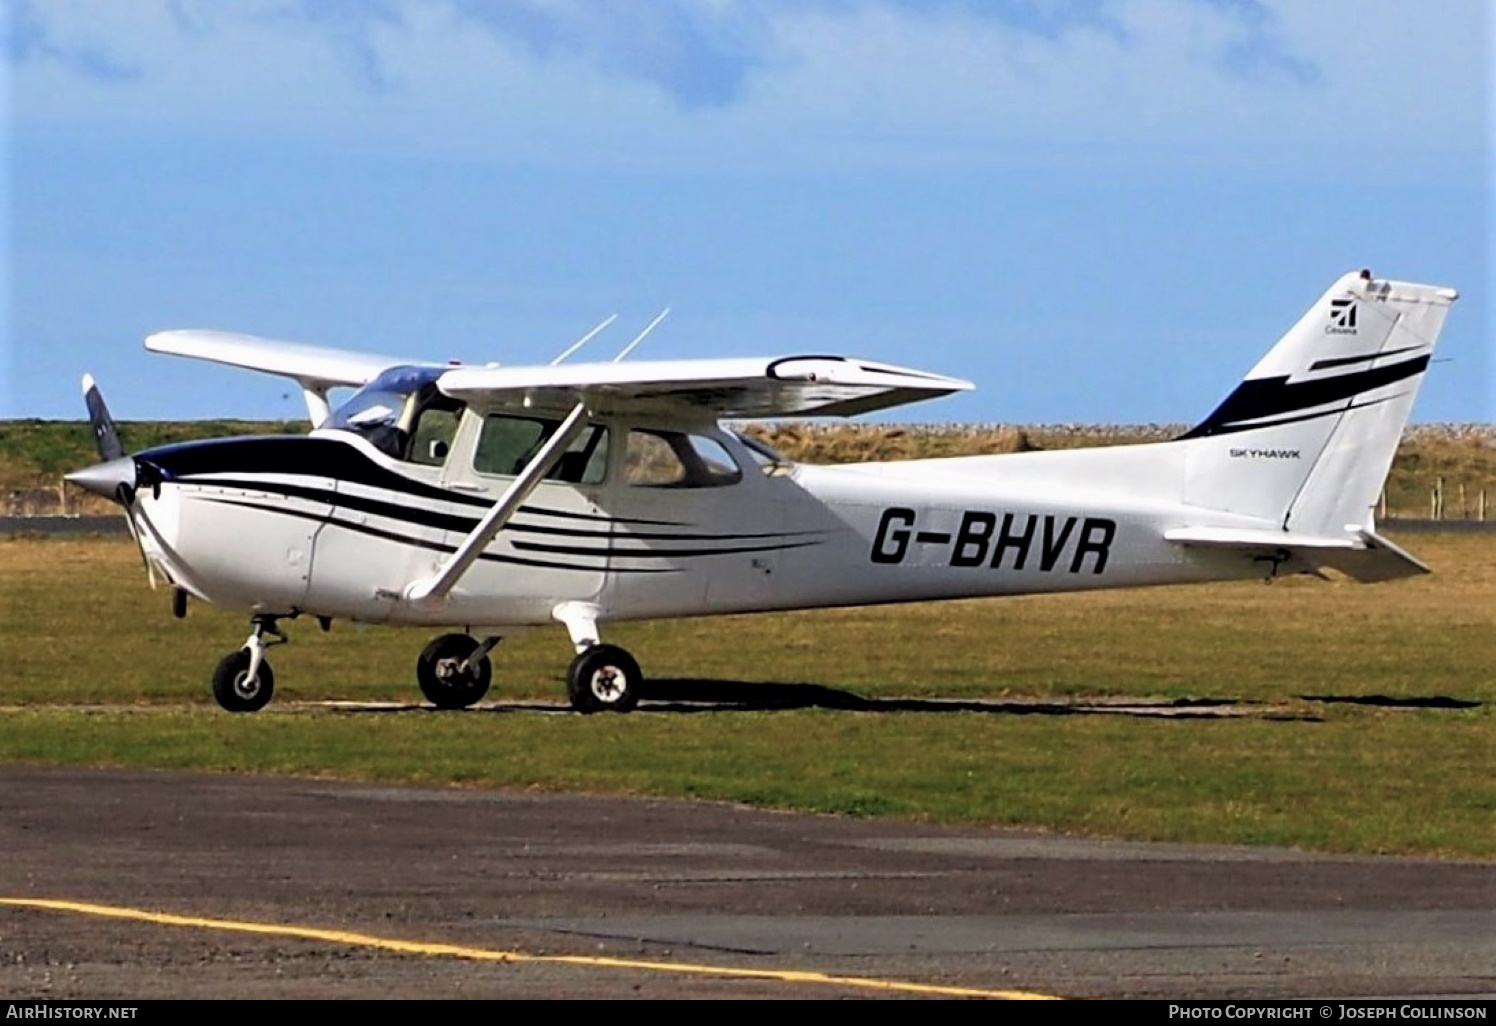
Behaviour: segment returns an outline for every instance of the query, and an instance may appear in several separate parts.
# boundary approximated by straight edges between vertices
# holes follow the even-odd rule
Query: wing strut
[[[406,599],[413,602],[422,602],[444,598],[554,466],[587,425],[589,411],[585,402],[578,402],[555,432],[534,456],[485,516],[432,577],[412,582],[405,590]]]
[[[331,417],[331,410],[328,395],[330,384],[307,378],[297,378],[302,389],[311,425],[314,429],[322,427]]]

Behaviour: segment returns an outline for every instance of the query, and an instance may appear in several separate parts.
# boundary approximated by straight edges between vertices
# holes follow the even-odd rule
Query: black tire
[[[230,712],[245,713],[258,711],[270,702],[274,690],[274,673],[268,661],[262,658],[254,680],[247,679],[251,656],[248,648],[243,648],[229,654],[219,662],[213,673],[212,688],[215,699],[222,708]]]
[[[568,673],[568,694],[571,704],[579,712],[588,714],[601,711],[625,713],[636,708],[643,679],[639,665],[628,652],[616,646],[601,644],[587,648],[573,660]]]
[[[437,637],[427,645],[418,658],[416,668],[417,681],[424,697],[439,709],[452,710],[468,708],[481,700],[489,690],[492,676],[492,665],[486,656],[465,672],[457,669],[480,645],[477,639],[465,634],[454,633]]]

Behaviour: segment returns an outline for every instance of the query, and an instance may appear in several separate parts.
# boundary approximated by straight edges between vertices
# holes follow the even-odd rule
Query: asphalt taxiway
[[[1136,844],[975,829],[773,813],[723,804],[189,774],[0,767],[0,992],[10,998],[525,997],[1335,997],[1491,995],[1496,989],[1496,863],[1319,855],[1273,849]]]

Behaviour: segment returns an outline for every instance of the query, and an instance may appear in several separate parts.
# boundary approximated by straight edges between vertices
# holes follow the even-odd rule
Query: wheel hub
[[[573,708],[584,714],[602,711],[621,713],[631,711],[637,704],[643,679],[641,670],[628,652],[616,646],[595,643],[578,652],[567,673],[567,692]]]
[[[238,697],[248,700],[256,697],[260,689],[259,677],[250,678],[245,670],[234,677],[234,691]]]
[[[609,702],[615,701],[624,689],[623,685],[620,681],[621,673],[616,667],[603,667],[594,673],[592,679],[592,692],[600,701]]]

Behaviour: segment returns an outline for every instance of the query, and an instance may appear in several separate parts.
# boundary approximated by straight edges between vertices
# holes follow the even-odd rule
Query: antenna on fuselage
[[[622,361],[670,312],[670,308],[666,307],[616,356],[612,362],[617,363]]]
[[[561,363],[614,321],[619,316],[615,313],[605,319],[569,347],[552,361],[550,365],[554,366]]]

